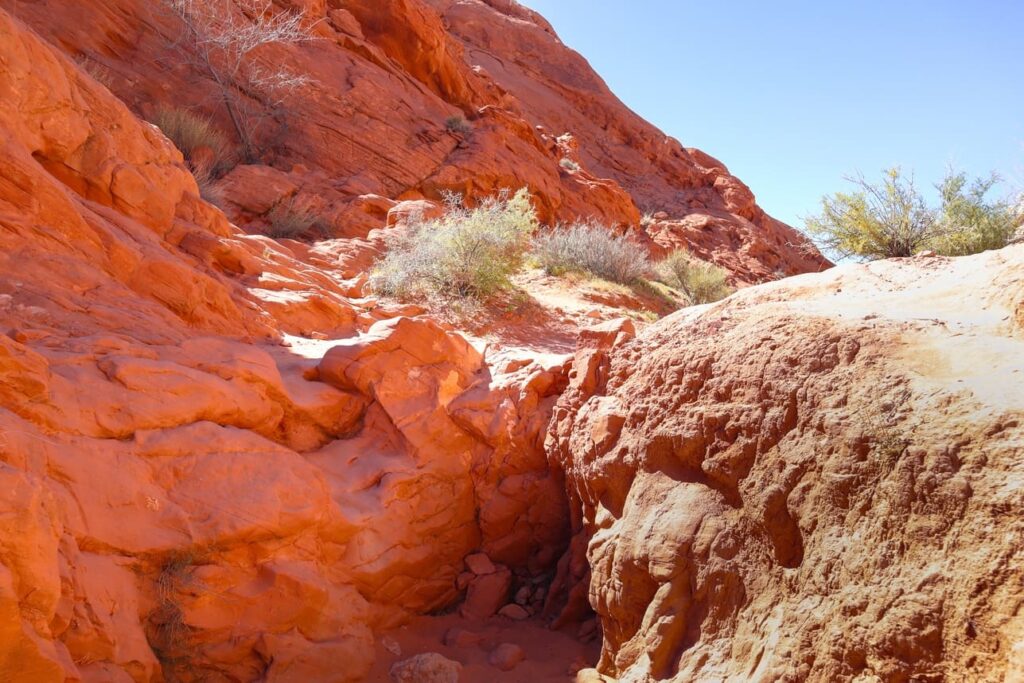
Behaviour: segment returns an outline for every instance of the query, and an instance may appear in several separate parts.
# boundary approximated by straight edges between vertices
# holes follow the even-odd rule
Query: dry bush
[[[446,119],[445,126],[447,131],[461,135],[468,135],[472,133],[473,129],[472,125],[462,116],[451,116]]]
[[[270,0],[160,0],[162,6],[180,21],[182,29],[178,45],[186,59],[198,70],[209,78],[218,90],[218,101],[223,103],[240,142],[247,161],[257,160],[257,138],[261,123],[275,112],[296,89],[312,82],[308,76],[294,72],[280,62],[266,58],[261,48],[271,44],[298,44],[313,40],[312,29],[302,12],[277,11]]]
[[[277,203],[267,216],[269,226],[264,234],[277,239],[300,239],[309,235],[312,231],[323,231],[321,218],[316,210],[309,202],[295,197]]]
[[[617,283],[629,284],[648,273],[649,265],[645,249],[626,237],[614,235],[610,228],[601,225],[581,223],[568,227],[558,228],[538,238],[533,247],[533,254],[539,265],[549,274],[558,276],[570,272],[585,273]]]
[[[179,107],[163,106],[157,108],[151,120],[182,153],[192,172],[203,171],[210,176],[217,176],[230,168],[235,162],[235,152],[226,134],[221,130],[208,118],[187,109]]]
[[[486,299],[510,287],[510,277],[521,268],[531,234],[537,226],[537,219],[527,191],[523,188],[510,197],[504,191],[497,197],[485,200],[475,209],[464,208],[458,196],[449,197],[446,214],[441,218],[411,226],[389,241],[387,255],[378,262],[370,277],[370,287],[379,294],[403,298],[455,297],[477,299]]]
[[[685,293],[693,305],[711,303],[729,296],[734,290],[727,283],[728,272],[713,264],[690,257],[683,249],[674,252],[658,263],[656,270],[659,280]]]

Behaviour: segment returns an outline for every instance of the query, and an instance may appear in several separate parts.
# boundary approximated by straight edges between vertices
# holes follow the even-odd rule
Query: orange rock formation
[[[573,357],[577,319],[559,320],[559,337],[545,337],[536,319],[495,342],[461,334],[423,308],[378,302],[364,293],[365,273],[388,230],[451,188],[475,197],[505,186],[529,185],[546,219],[592,216],[642,234],[655,252],[686,244],[748,283],[828,265],[800,235],[762,213],[747,188],[714,159],[667,138],[629,112],[539,16],[507,0],[298,0],[322,39],[278,54],[318,81],[288,104],[287,133],[266,140],[266,164],[240,165],[221,181],[229,216],[204,202],[177,149],[140,117],[166,101],[212,107],[209,86],[173,59],[173,21],[141,0],[0,1],[0,492],[0,681],[349,681],[466,676],[502,681],[559,677],[596,662],[579,680],[670,678],[1011,680],[1020,674],[1020,425],[1021,247],[955,262],[936,259],[847,268],[745,291],[722,305],[680,313],[637,334],[631,321],[616,321],[581,331]],[[274,205],[293,196],[315,201],[339,238],[308,244],[253,235],[233,224],[257,225]],[[413,616],[455,609],[459,614],[414,621],[417,631],[387,634]],[[68,55],[106,68],[110,91]],[[446,130],[446,117],[469,118],[472,134]],[[564,630],[547,638],[538,623],[546,615]],[[602,635],[600,663],[581,643]],[[665,212],[641,229],[639,208]]]

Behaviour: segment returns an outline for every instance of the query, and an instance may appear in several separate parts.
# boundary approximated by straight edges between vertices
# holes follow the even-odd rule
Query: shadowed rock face
[[[848,267],[741,292],[722,304],[676,314],[610,349],[578,352],[569,386],[556,407],[548,444],[550,456],[564,468],[579,542],[570,547],[585,556],[591,573],[581,578],[605,631],[600,671],[627,680],[918,680],[1003,681],[1021,675],[1021,568],[1024,519],[1007,511],[1021,508],[1023,489],[1024,391],[1017,380],[1024,339],[1017,315],[1024,305],[1024,248],[1018,246],[963,259],[915,259]]]
[[[636,232],[657,255],[682,246],[731,270],[738,282],[749,283],[825,268],[828,264],[803,236],[762,212],[749,189],[714,158],[683,146],[631,112],[611,92],[580,55],[564,46],[544,19],[513,2],[472,0],[357,0],[346,2],[280,2],[305,11],[319,40],[297,47],[266,46],[266,56],[310,76],[315,84],[296,92],[263,128],[260,143],[263,161],[274,168],[240,166],[222,183],[232,220],[258,223],[272,205],[295,194],[318,209],[337,236],[363,237],[380,224],[367,197],[438,199],[442,191],[453,190],[475,198],[506,188],[529,187],[545,222],[593,218]],[[210,82],[187,66],[173,44],[179,29],[157,1],[44,0],[28,3],[1,2],[61,49],[102,70],[113,91],[144,117],[159,104],[190,106],[215,116],[226,131],[231,129]],[[453,116],[467,119],[472,132],[451,131],[445,122]],[[657,223],[638,226],[642,211],[663,216]],[[566,158],[580,167],[562,166]]]

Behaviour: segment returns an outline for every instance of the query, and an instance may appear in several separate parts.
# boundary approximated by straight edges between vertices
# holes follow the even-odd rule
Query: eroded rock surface
[[[604,642],[599,670],[624,681],[755,680],[1004,681],[1020,676],[1024,563],[1024,481],[1024,398],[1020,312],[1024,306],[1024,246],[962,259],[921,258],[844,267],[742,292],[720,304],[677,313],[630,340],[628,336],[578,352],[568,388],[557,406],[548,443],[552,458],[565,468],[577,535],[564,562],[591,569],[576,579],[601,619]]]
[[[458,191],[473,199],[503,188],[529,187],[545,222],[595,218],[634,233],[658,255],[682,246],[729,269],[740,283],[760,282],[795,273],[820,270],[829,264],[801,234],[763,213],[750,190],[719,161],[668,136],[637,116],[615,97],[582,56],[563,45],[544,18],[514,2],[474,0],[365,0],[300,2],[289,0],[279,7],[303,10],[317,40],[300,46],[266,45],[265,56],[311,78],[314,84],[289,96],[286,110],[276,111],[260,132],[261,163],[238,166],[220,184],[232,219],[259,229],[274,206],[295,199],[313,207],[334,235],[361,241],[372,256],[380,247],[368,234],[380,226],[381,199],[439,199],[443,191]],[[141,116],[150,116],[161,103],[190,107],[214,116],[225,131],[232,130],[212,82],[189,66],[177,46],[180,29],[162,3],[139,0],[38,0],[29,3],[5,0],[1,3],[70,55],[83,61]],[[642,212],[663,217],[654,224],[639,227]]]
[[[548,468],[541,440],[565,362],[523,360],[494,368],[465,338],[423,318],[412,319],[352,292],[360,287],[302,247],[246,235],[199,198],[196,185],[173,146],[82,71],[6,13],[0,12],[0,444],[0,526],[0,680],[362,680],[373,663],[373,631],[458,600],[465,557],[481,551],[522,572],[545,572],[567,533],[564,499]],[[537,490],[546,493],[546,504],[526,513]]]

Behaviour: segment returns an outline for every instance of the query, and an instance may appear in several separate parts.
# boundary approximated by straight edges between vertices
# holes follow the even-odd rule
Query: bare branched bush
[[[257,137],[260,126],[296,89],[312,82],[308,76],[296,73],[279,63],[270,61],[263,56],[261,48],[270,44],[297,44],[314,40],[303,13],[275,11],[271,0],[159,0],[180,21],[183,30],[178,45],[188,60],[214,83],[240,142],[247,160],[255,160],[257,153]]]
[[[531,235],[537,226],[537,219],[527,191],[522,189],[509,198],[507,191],[496,197],[485,200],[476,208],[465,208],[458,196],[449,197],[446,214],[438,219],[413,225],[389,241],[387,255],[378,262],[370,277],[370,287],[379,294],[403,298],[454,297],[484,299],[510,287],[510,277],[521,268]]]
[[[548,273],[556,276],[570,272],[585,273],[617,283],[628,284],[644,276],[649,270],[647,255],[643,247],[624,236],[615,236],[607,226],[582,223],[567,227],[558,228],[535,240],[533,253],[540,266]]]
[[[268,228],[265,233],[271,237],[278,239],[299,239],[309,235],[314,231],[322,231],[321,219],[319,214],[309,202],[296,197],[292,197],[277,204],[268,214]]]
[[[658,263],[656,271],[659,280],[683,292],[693,305],[697,305],[715,302],[727,297],[734,291],[727,283],[728,272],[713,264],[693,258],[683,250],[677,250]]]

